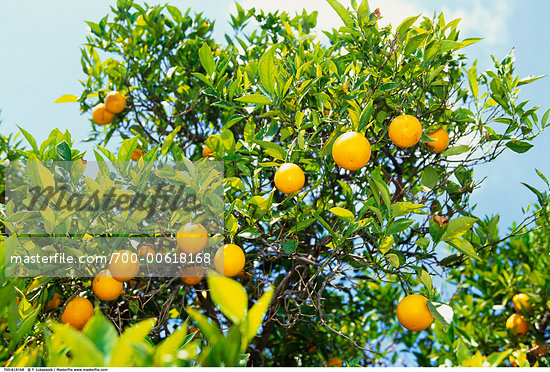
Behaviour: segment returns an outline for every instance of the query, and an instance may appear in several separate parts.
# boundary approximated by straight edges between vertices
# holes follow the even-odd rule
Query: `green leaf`
[[[259,61],[258,70],[260,78],[260,82],[267,92],[273,95],[275,90],[276,68],[274,61],[274,52],[276,48],[275,46],[266,51],[262,56]]]
[[[162,145],[161,149],[161,153],[164,157],[168,152],[173,142],[175,137],[181,128],[182,127],[178,126],[167,136]]]
[[[419,47],[425,40],[429,35],[429,34],[430,33],[427,32],[420,34],[410,38],[405,47],[404,52],[407,55],[409,55],[419,48]]]
[[[452,147],[442,152],[442,156],[450,156],[459,155],[468,152],[470,149],[470,147],[465,145],[457,145],[459,146]]]
[[[428,301],[427,303],[429,311],[434,316],[435,320],[439,322],[445,332],[448,330],[452,321],[454,313],[452,308],[450,306],[441,303]]]
[[[104,358],[109,356],[118,338],[118,334],[112,323],[104,317],[99,308],[97,308],[93,317],[88,321],[81,333],[86,336],[97,348],[104,356]]]
[[[211,50],[209,46],[205,43],[204,43],[202,47],[199,50],[199,56],[201,64],[205,70],[208,76],[212,77],[215,69],[215,63],[213,55]]]
[[[521,184],[528,188],[531,191],[537,196],[538,201],[540,206],[544,205],[548,197],[544,194],[535,188],[525,183],[521,182]]]
[[[39,154],[37,144],[33,136],[25,130],[19,126],[18,127],[19,129],[24,136],[27,140],[33,149],[36,154]]]
[[[53,103],[67,103],[78,102],[78,97],[70,94],[65,94],[67,95],[64,95],[55,100]]]
[[[546,77],[548,75],[531,76],[531,75],[519,80],[518,85],[519,86],[531,83],[542,78]]]
[[[471,91],[476,101],[477,101],[479,92],[479,88],[477,80],[477,72],[476,63],[474,63],[474,64],[470,69],[468,73],[468,79]]]
[[[386,234],[391,235],[399,233],[406,230],[407,229],[414,223],[414,220],[410,219],[401,219],[391,222],[386,229]]]
[[[381,176],[381,172],[380,167],[376,167],[371,174],[371,179],[375,184],[382,198],[388,209],[388,211],[391,207],[390,193],[387,185],[383,180]]]
[[[272,102],[269,98],[259,94],[252,94],[241,97],[235,99],[236,101],[245,103],[263,105],[267,105],[272,103]]]
[[[429,292],[431,295],[433,292],[433,284],[432,279],[428,272],[426,270],[422,269],[418,278],[419,280],[425,287]]]
[[[343,220],[352,223],[355,221],[355,217],[353,213],[350,211],[344,208],[338,207],[334,207],[330,209],[329,210],[329,211]]]
[[[137,141],[138,137],[134,137],[130,139],[128,139],[123,141],[121,146],[117,154],[117,160],[120,161],[130,161],[134,150],[136,149],[137,145]]]
[[[417,204],[410,202],[397,202],[391,205],[391,211],[392,215],[394,218],[406,215],[410,213],[416,213],[418,212],[420,208],[424,207],[424,205],[422,204]]]
[[[352,28],[353,26],[353,19],[350,12],[341,4],[336,0],[326,0],[329,4],[338,14],[342,20],[345,25],[346,26]]]
[[[400,24],[396,30],[396,34],[398,35],[400,41],[402,41],[405,39],[407,32],[412,25],[417,20],[420,15],[410,17],[406,19]]]
[[[506,147],[507,147],[511,150],[517,153],[524,153],[526,152],[533,147],[533,145],[527,142],[517,140],[513,140],[506,143]]]
[[[370,13],[369,5],[368,4],[368,0],[362,0],[357,10],[357,14],[359,21],[363,23],[367,23],[369,21]]]
[[[423,172],[422,175],[421,181],[422,185],[423,185],[429,189],[433,189],[437,184],[438,178],[439,178],[439,174],[437,170],[433,167],[426,167]]]
[[[457,217],[459,218],[452,219],[449,223],[445,232],[441,238],[441,240],[446,241],[450,241],[460,237],[466,233],[473,225],[477,220],[477,218],[469,217]]]
[[[71,150],[67,142],[63,141],[57,145],[56,146],[56,152],[58,157],[60,161],[71,161],[72,157],[71,152]]]
[[[157,319],[147,319],[135,324],[134,324],[126,328],[122,334],[118,339],[111,354],[111,359],[109,362],[109,366],[114,367],[125,367],[133,365],[137,346],[146,344],[146,338],[155,325]]]
[[[447,242],[456,249],[458,250],[465,255],[471,258],[481,260],[481,257],[477,254],[475,250],[469,241],[466,240],[461,238],[451,240]]]
[[[56,336],[63,340],[63,343],[71,353],[72,356],[71,365],[81,367],[100,367],[105,365],[103,355],[89,338],[83,336],[79,331],[68,325],[52,324],[50,328],[55,332]]]
[[[251,307],[246,320],[246,337],[249,342],[254,338],[258,331],[262,323],[273,296],[274,291],[272,287],[261,296],[261,298]]]
[[[398,255],[394,253],[389,253],[385,255],[385,256],[393,267],[397,268],[399,267],[401,263]]]
[[[209,276],[207,279],[208,284],[212,297],[213,302],[220,307],[221,312],[235,324],[240,324],[245,319],[248,308],[248,300],[246,292],[242,285],[236,281],[226,277],[216,276]]]
[[[283,250],[286,254],[290,254],[294,253],[298,245],[298,241],[296,240],[287,240],[289,241],[285,241],[282,245]]]
[[[29,162],[27,162],[27,170],[32,181],[34,185],[42,187],[44,189],[48,187],[55,188],[55,182],[52,174],[43,164],[43,163],[36,158],[36,155],[32,154],[29,158]]]
[[[177,329],[169,336],[162,341],[155,349],[155,353],[153,357],[155,366],[162,366],[165,364],[165,360],[171,361],[175,359],[177,354],[182,346],[185,344],[187,333],[187,326],[182,326],[181,328]]]
[[[254,139],[254,143],[256,143],[262,147],[269,155],[275,158],[280,160],[284,160],[286,153],[284,149],[279,145],[275,143],[267,141],[255,140]],[[268,150],[272,150],[270,151],[268,153]]]
[[[222,333],[216,326],[212,320],[201,314],[196,310],[192,308],[188,307],[185,311],[197,324],[208,343],[208,344],[213,345],[219,342],[223,337]]]

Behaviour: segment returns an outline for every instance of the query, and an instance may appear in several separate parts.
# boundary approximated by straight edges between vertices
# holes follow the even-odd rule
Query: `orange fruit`
[[[297,165],[292,163],[285,163],[279,167],[275,174],[274,181],[276,188],[280,191],[285,194],[290,194],[296,191],[301,190],[304,185],[305,181],[305,177],[304,173],[301,168]]]
[[[512,314],[506,321],[506,328],[509,329],[513,330],[513,333],[517,335],[522,335],[526,334],[529,328],[529,324],[522,315],[518,314]]]
[[[114,118],[114,114],[106,110],[105,105],[103,104],[99,104],[94,107],[94,108],[92,112],[92,117],[94,122],[99,125],[106,125],[110,123],[111,123]]]
[[[449,136],[447,132],[442,128],[440,128],[428,135],[428,136],[434,140],[429,142],[426,145],[430,148],[436,153],[440,153],[446,149],[447,149],[449,142]]]
[[[237,276],[243,270],[245,263],[245,255],[242,249],[238,246],[234,244],[225,244],[223,247],[219,248],[215,255],[214,260],[214,264],[216,269],[219,273],[229,277]]]
[[[93,315],[94,309],[92,303],[88,299],[81,297],[76,297],[67,304],[61,316],[61,321],[65,324],[69,324],[76,329],[81,330]]]
[[[219,49],[216,49],[215,52],[215,56],[220,56],[221,52]]]
[[[138,250],[138,256],[143,257],[145,257],[150,254],[151,255],[153,255],[153,258],[156,254],[156,251],[149,246],[145,245],[142,245]]]
[[[107,111],[114,114],[121,113],[119,112],[123,111],[126,105],[126,98],[120,93],[116,91],[112,91],[106,96],[105,101],[105,107]]]
[[[204,269],[202,266],[198,265],[196,266],[189,266],[181,270],[181,278],[183,282],[191,286],[194,285],[198,284],[202,279],[204,275]]]
[[[341,359],[337,357],[332,357],[334,358],[330,358],[327,362],[327,367],[342,367],[343,365],[343,363]]]
[[[61,300],[59,294],[56,292],[55,292],[52,298],[45,306],[45,311],[47,312],[57,308],[60,304]]]
[[[348,170],[357,170],[366,165],[370,158],[371,152],[371,147],[369,142],[363,134],[354,131],[350,131],[339,136],[334,143],[332,149],[332,156],[335,162],[341,167]]]
[[[122,282],[117,280],[113,278],[108,270],[102,270],[97,274],[92,283],[92,287],[93,291],[97,298],[104,301],[110,301],[114,300],[119,297],[122,291],[123,286]]]
[[[537,358],[541,358],[547,355],[548,349],[546,344],[542,344],[537,342],[532,344],[532,354]]]
[[[433,323],[434,319],[428,308],[427,303],[428,299],[421,295],[414,294],[404,297],[397,306],[397,317],[402,326],[409,330],[416,331],[421,331],[426,329]]]
[[[530,297],[530,296],[524,293],[519,293],[515,295],[514,295],[512,299],[513,305],[515,310],[519,312],[524,311],[529,311],[531,307],[529,303]]]
[[[391,141],[397,146],[403,148],[411,147],[418,143],[422,134],[422,127],[420,122],[414,116],[408,115],[399,115],[390,124],[388,132]]]
[[[131,156],[131,159],[135,161],[139,161],[138,160],[145,155],[145,151],[144,151],[140,149],[136,148],[133,152]]]
[[[214,153],[206,144],[203,148],[202,153],[203,157],[209,157]]]
[[[113,278],[119,281],[127,281],[134,278],[139,271],[140,265],[139,259],[135,252],[132,252],[128,250],[120,250],[115,252],[111,255],[111,259],[109,263],[109,270]]]
[[[206,248],[208,241],[208,235],[207,231],[203,225],[199,224],[194,224],[188,223],[179,229],[176,235],[176,239],[178,247],[185,253],[190,254],[195,254],[200,252]]]

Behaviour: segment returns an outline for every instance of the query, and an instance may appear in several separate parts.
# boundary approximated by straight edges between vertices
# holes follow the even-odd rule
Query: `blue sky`
[[[53,128],[68,129],[76,140],[76,147],[89,151],[93,145],[78,142],[87,137],[90,127],[87,116],[80,116],[78,104],[53,104],[54,100],[64,94],[79,94],[81,90],[79,82],[84,76],[81,70],[79,49],[89,29],[84,20],[98,21],[116,1],[96,0],[3,0],[0,4],[0,47],[3,52],[0,61],[0,106],[2,123],[0,130],[4,133],[16,132],[18,125],[31,132],[40,144]],[[429,17],[436,11],[445,10],[446,19],[462,18],[462,37],[484,37],[483,41],[465,50],[471,58],[480,60],[480,68],[490,67],[490,54],[500,59],[514,46],[516,53],[516,71],[520,76],[550,74],[550,50],[547,46],[550,25],[545,18],[550,12],[550,3],[546,0],[534,0],[519,2],[511,0],[486,1],[476,0],[370,0],[371,8],[379,7],[385,21],[396,25],[406,17],[422,13]],[[520,184],[521,180],[543,189],[543,184],[535,172],[535,167],[550,177],[550,130],[535,141],[535,147],[525,154],[520,155],[508,151],[496,162],[480,167],[475,171],[476,179],[487,177],[482,187],[474,192],[472,199],[477,205],[479,215],[501,213],[501,227],[510,226],[513,221],[522,219],[521,207],[535,200],[534,195]],[[240,5],[270,10],[281,9],[292,13],[303,9],[319,11],[319,28],[325,29],[339,26],[339,19],[323,0],[241,0]],[[231,11],[235,8],[231,0],[192,1],[172,0],[170,4],[203,12],[209,17],[216,20],[216,34],[219,41],[228,29],[227,20]],[[524,88],[522,97],[546,109],[550,106],[550,76]]]

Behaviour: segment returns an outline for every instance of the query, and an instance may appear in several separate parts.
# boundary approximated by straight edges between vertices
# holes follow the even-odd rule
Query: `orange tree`
[[[351,11],[335,0],[327,0],[342,20],[343,27],[324,32],[328,42],[317,42],[312,34],[317,13],[293,16],[238,7],[231,19],[232,32],[222,44],[212,39],[213,22],[168,5],[144,8],[127,0],[120,0],[100,22],[88,22],[91,31],[82,50],[83,92],[79,97],[66,95],[59,102],[78,101],[87,116],[113,90],[126,96],[126,108],[106,126],[93,124],[90,140],[108,142],[115,133],[123,138],[123,153],[129,156],[137,147],[146,161],[160,157],[176,160],[201,158],[206,144],[214,159],[225,161],[225,239],[245,249],[246,264],[240,280],[252,298],[258,298],[266,284],[274,285],[274,294],[259,338],[248,347],[250,365],[325,365],[336,357],[347,365],[411,363],[402,351],[416,351],[417,364],[428,365],[427,351],[457,353],[456,344],[442,351],[440,335],[449,334],[453,308],[437,302],[441,295],[431,280],[449,268],[465,266],[499,249],[497,242],[483,237],[495,223],[474,216],[468,197],[477,185],[472,175],[477,165],[494,160],[506,149],[519,153],[530,150],[532,140],[548,125],[548,111],[539,119],[536,109],[519,100],[519,87],[538,78],[520,79],[514,75],[514,55],[509,54],[489,71],[481,72],[458,51],[479,40],[459,38],[458,20],[447,22],[442,14],[432,19],[413,16],[394,29],[379,26],[380,10],[370,11],[367,2],[353,3]],[[221,320],[203,282],[193,289],[155,277],[144,284],[134,283],[122,306],[116,300],[103,306],[103,313],[122,331],[132,322],[161,314],[151,341],[159,342],[170,318],[184,316],[170,310],[175,299],[182,295],[182,303],[192,302],[196,296],[209,320],[223,326],[236,322],[234,317]],[[405,294],[424,294],[437,325],[422,333],[407,331],[397,323],[396,305]],[[53,132],[44,150],[35,148],[43,160],[54,159],[72,145],[66,134]],[[285,163],[294,163],[305,175],[288,165],[282,168],[295,170],[276,188],[276,171]],[[81,282],[50,280],[70,295]],[[122,310],[131,315],[122,326],[115,321]],[[42,303],[54,296],[42,290]],[[255,31],[245,26],[252,21],[258,22]],[[73,149],[70,161],[83,156]],[[209,342],[221,340],[211,331]]]

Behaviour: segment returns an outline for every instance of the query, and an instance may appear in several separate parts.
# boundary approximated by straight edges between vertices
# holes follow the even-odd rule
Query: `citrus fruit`
[[[449,136],[447,132],[442,128],[440,128],[428,135],[429,137],[433,139],[433,141],[428,142],[427,145],[430,148],[436,153],[440,153],[445,150],[448,146],[449,142]]]
[[[513,330],[514,334],[519,335],[523,335],[527,333],[529,327],[529,323],[524,319],[523,315],[517,314],[512,314],[506,321],[506,328],[509,329]]]
[[[136,148],[133,152],[131,156],[131,159],[135,161],[138,161],[140,158],[144,156],[145,153],[146,152],[140,149]]]
[[[305,181],[305,176],[302,170],[298,165],[291,163],[285,163],[279,167],[275,174],[274,181],[276,188],[281,192],[286,194],[290,194],[296,191],[301,190],[304,185]]]
[[[524,293],[519,293],[515,295],[514,295],[512,299],[513,305],[515,310],[519,312],[524,311],[529,311],[531,307],[529,303],[530,297],[530,296]]]
[[[244,267],[245,263],[245,255],[242,249],[238,246],[234,244],[227,244],[220,248],[219,248],[215,255],[214,260],[215,267],[218,272],[226,276],[231,277],[238,275]]]
[[[202,279],[204,275],[204,269],[202,266],[198,265],[199,266],[190,266],[185,268],[181,270],[181,278],[183,282],[189,285],[195,285],[199,283]]]
[[[202,153],[203,157],[210,157],[213,153],[213,152],[206,144],[203,148]]]
[[[93,306],[91,302],[85,298],[81,297],[76,297],[67,304],[61,316],[61,321],[65,324],[69,324],[76,329],[81,330],[92,316],[94,311]]]
[[[330,358],[327,362],[327,367],[342,367],[343,365],[343,363],[341,359],[337,357],[332,357],[334,358]]]
[[[548,351],[547,345],[536,342],[532,344],[532,353],[536,358],[540,358],[546,356]]]
[[[153,258],[156,254],[156,251],[149,246],[147,245],[142,245],[138,250],[138,256],[143,257],[145,257],[149,255],[153,255]]]
[[[388,132],[390,138],[395,145],[402,148],[407,148],[413,146],[419,142],[422,134],[422,127],[419,121],[414,116],[408,115],[399,115],[390,124]]]
[[[428,299],[421,295],[417,295],[413,294],[405,297],[400,302],[397,307],[397,317],[402,326],[409,330],[416,331],[421,331],[427,329],[435,319],[428,309],[427,303]]]
[[[106,110],[114,114],[121,113],[119,112],[123,111],[126,105],[126,98],[120,93],[116,91],[112,91],[106,96],[105,101],[105,106]]]
[[[104,301],[111,301],[117,299],[121,293],[123,285],[122,282],[117,280],[113,278],[108,270],[102,270],[97,274],[92,283],[92,287],[93,291],[97,298]]]
[[[137,274],[139,272],[140,264],[138,256],[133,252],[126,250],[120,250],[115,252],[111,255],[111,259],[109,263],[109,270],[113,278],[119,281],[127,281],[134,278]]]
[[[332,156],[335,162],[341,167],[348,170],[357,170],[366,165],[370,158],[371,152],[371,147],[369,142],[364,135],[354,131],[350,131],[339,136],[334,143],[332,149]]]
[[[106,110],[105,105],[103,104],[99,104],[94,107],[94,108],[92,112],[92,117],[94,122],[99,125],[106,125],[112,122],[113,118],[114,118],[114,114]]]
[[[207,231],[203,225],[199,224],[195,224],[187,223],[179,229],[176,235],[176,239],[178,247],[185,253],[190,254],[195,254],[200,252],[206,248],[208,241],[208,235]]]
[[[59,294],[56,292],[55,292],[52,298],[45,306],[45,311],[47,312],[57,308],[60,304],[61,300]]]

